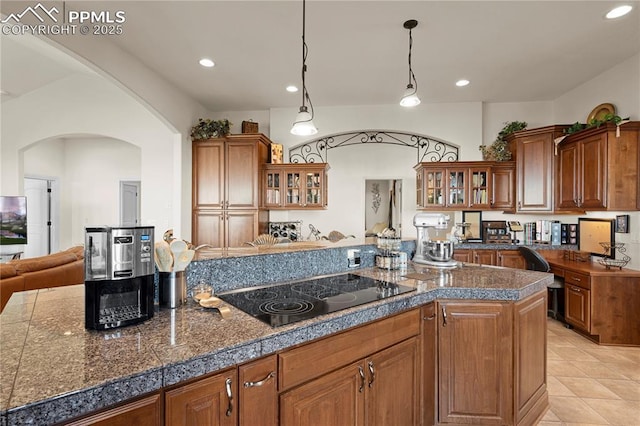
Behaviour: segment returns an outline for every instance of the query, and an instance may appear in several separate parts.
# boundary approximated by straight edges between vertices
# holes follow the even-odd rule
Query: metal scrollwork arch
[[[336,148],[360,144],[390,144],[412,148],[417,150],[417,162],[440,162],[457,161],[459,157],[459,146],[429,136],[412,133],[376,130],[364,130],[362,131],[339,133],[326,136],[297,145],[289,149],[289,163],[328,163],[328,150]]]

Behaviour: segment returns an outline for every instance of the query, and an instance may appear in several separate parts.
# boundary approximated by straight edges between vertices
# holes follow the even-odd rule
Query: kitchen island
[[[499,314],[508,330],[517,330],[518,316],[511,313],[511,307],[536,296],[545,303],[537,322],[546,324],[546,285],[553,280],[550,274],[496,267],[466,264],[456,268],[441,270],[413,264],[405,271],[382,271],[368,266],[348,271],[414,287],[416,291],[285,326],[274,328],[231,306],[232,318],[224,319],[214,310],[207,310],[192,302],[173,310],[157,310],[153,319],[139,325],[103,332],[89,331],[84,328],[84,294],[82,285],[20,293],[14,295],[0,317],[1,335],[1,425],[55,424],[150,394],[158,394],[161,400],[166,390],[208,375],[274,354],[286,353],[289,349],[371,323],[415,311],[437,301],[458,301],[463,309],[474,303],[486,303],[491,309],[504,306],[504,313]],[[536,416],[546,409],[546,376],[542,388],[536,390]],[[455,324],[456,306],[451,304],[450,329]],[[539,352],[545,348],[519,348],[522,353]],[[545,360],[534,368],[546,372]],[[509,423],[518,418],[511,407]],[[316,249],[315,256],[323,256],[322,249]],[[506,392],[512,383],[504,383]],[[543,332],[543,347],[547,337]]]

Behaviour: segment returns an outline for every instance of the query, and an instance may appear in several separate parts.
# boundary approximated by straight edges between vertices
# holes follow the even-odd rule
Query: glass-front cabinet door
[[[323,206],[324,201],[323,186],[323,175],[325,174],[318,171],[306,171],[304,177],[305,175],[305,199],[304,206],[317,206]]]
[[[452,169],[454,170],[447,170],[448,194],[447,207],[466,207],[468,204],[466,188],[467,182],[467,170],[462,169],[458,170]]]
[[[301,182],[300,178],[302,173],[299,171],[285,171],[285,199],[284,206],[298,206],[302,205],[301,197],[301,190],[300,186]]]
[[[491,186],[491,168],[471,168],[469,172],[470,178],[470,192],[469,207],[476,208],[489,208],[491,204],[490,190]]]
[[[279,207],[282,203],[282,193],[281,182],[282,170],[266,170],[264,174],[264,205],[268,207]]]
[[[425,186],[424,184],[425,192],[425,207],[444,206],[445,200],[444,172],[435,170],[434,171],[428,170],[425,173]]]
[[[284,164],[269,164],[264,166],[262,195],[262,206],[270,209],[310,209],[327,208],[327,179],[326,172],[329,168],[327,163],[286,163]]]

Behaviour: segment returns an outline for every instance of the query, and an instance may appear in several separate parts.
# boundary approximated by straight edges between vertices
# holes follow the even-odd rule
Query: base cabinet
[[[438,356],[439,360],[438,415],[440,424],[452,423],[491,424],[500,425],[511,424],[513,409],[511,404],[512,362],[512,350],[511,307],[506,303],[487,303],[453,301],[439,303]]]
[[[495,425],[531,425],[541,418],[548,406],[546,383],[546,290],[517,302],[443,300],[341,332],[182,384],[167,388],[153,395],[77,420],[73,425],[156,425],[241,426],[371,425],[392,426],[482,424]]]
[[[589,290],[573,285],[566,284],[565,287],[565,321],[575,327],[588,333],[590,332],[590,301],[591,299]]]
[[[161,403],[162,399],[160,393],[156,393],[135,401],[91,415],[69,423],[65,423],[66,426],[128,426],[133,425],[142,426],[162,426]]]
[[[506,267],[518,269],[526,269],[526,263],[524,259],[521,255],[518,250],[502,250],[480,249],[478,250],[464,249],[454,250],[453,258],[458,261],[468,263]]]
[[[417,425],[419,412],[418,339],[414,337],[371,356],[284,393],[280,398],[281,426],[332,425]]]
[[[239,425],[264,426],[272,426],[278,424],[278,395],[277,372],[277,355],[272,355],[248,363],[238,367],[239,381]]]
[[[220,373],[170,390],[165,393],[165,424],[172,426],[192,425],[205,426],[236,426],[238,418],[237,402],[235,396],[237,396],[237,374],[235,368]]]

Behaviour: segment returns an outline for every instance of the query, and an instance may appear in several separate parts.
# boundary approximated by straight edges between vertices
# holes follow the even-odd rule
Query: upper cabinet
[[[557,155],[556,210],[608,210],[631,211],[639,209],[638,200],[639,182],[638,184],[640,129],[640,122],[630,122],[618,127],[613,124],[608,124],[595,128],[581,131],[568,136],[558,144]]]
[[[329,168],[328,163],[289,163],[285,164],[266,164],[263,169],[262,176],[262,206],[270,210],[281,209],[287,210],[298,209],[325,209],[327,205],[327,172]]]
[[[481,162],[451,162],[443,163],[435,162],[419,163],[415,168],[416,172],[417,196],[416,200],[418,209],[427,210],[460,210],[470,208],[480,210],[496,209],[509,210],[513,208],[513,178],[514,162],[491,162],[483,161]],[[493,180],[497,178],[497,183]]]
[[[563,135],[563,130],[568,127],[557,125],[515,132],[507,137],[509,147],[516,162],[516,212],[554,212],[554,188],[555,158],[554,153],[555,147],[554,140]]]
[[[271,141],[263,134],[241,134],[218,138],[192,141],[192,241],[196,244],[209,244],[215,247],[239,246],[266,231],[267,212],[259,208],[260,168],[267,161],[269,148]]]

